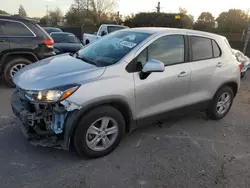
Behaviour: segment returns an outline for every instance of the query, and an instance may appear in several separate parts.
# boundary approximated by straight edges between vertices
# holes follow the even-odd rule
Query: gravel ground
[[[51,188],[63,187],[76,188],[156,188],[179,187],[250,187],[250,150],[249,146],[250,140],[250,116],[248,113],[250,109],[250,72],[244,79],[236,99],[230,112],[223,120],[215,121],[209,120],[202,112],[195,112],[180,116],[171,118],[162,125],[155,125],[144,127],[135,131],[126,137],[115,151],[109,155],[100,159],[88,160],[79,158],[75,153],[54,149],[35,147],[28,144],[22,135],[10,107],[10,100],[12,89],[8,88],[5,83],[0,83],[0,187],[3,188],[38,188],[42,187]]]

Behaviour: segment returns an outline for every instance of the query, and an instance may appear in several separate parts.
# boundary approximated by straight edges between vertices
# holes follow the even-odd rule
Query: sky
[[[161,3],[161,12],[172,12],[174,13],[179,11],[179,7],[186,8],[189,14],[191,14],[197,19],[201,12],[211,12],[216,18],[221,12],[226,11],[232,8],[237,8],[246,11],[250,8],[250,0],[231,0],[225,1],[215,0],[205,1],[210,4],[206,4],[201,0],[176,0],[178,1],[172,0],[162,0]],[[49,9],[54,9],[58,6],[65,14],[74,0],[1,0],[1,5],[0,9],[4,10],[12,14],[16,14],[20,5],[22,4],[26,11],[29,17],[41,17],[46,14],[47,4]],[[158,1],[160,0],[118,0],[118,5],[117,10],[119,10],[121,15],[128,15],[132,13],[147,12],[154,11]]]

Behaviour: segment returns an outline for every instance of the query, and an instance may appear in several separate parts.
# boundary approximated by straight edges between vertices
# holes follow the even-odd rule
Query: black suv
[[[53,47],[54,43],[53,39],[34,21],[18,16],[10,16],[0,15],[0,75],[4,74],[4,78],[9,84],[13,85],[12,79],[16,72],[25,66],[29,64],[37,61],[54,55]]]

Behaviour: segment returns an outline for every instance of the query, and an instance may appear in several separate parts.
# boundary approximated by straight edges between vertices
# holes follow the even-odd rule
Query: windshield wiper
[[[90,64],[92,64],[96,66],[98,65],[94,62],[84,57],[80,57],[78,52],[76,52],[76,57],[75,55],[76,58],[84,61]]]

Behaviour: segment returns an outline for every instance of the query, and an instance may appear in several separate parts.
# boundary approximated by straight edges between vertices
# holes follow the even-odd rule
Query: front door
[[[164,112],[184,106],[189,101],[186,101],[186,97],[188,93],[190,78],[190,64],[185,57],[185,41],[183,35],[167,35],[157,39],[153,42],[144,50],[140,54],[135,61],[142,67],[144,66],[148,59],[155,59],[160,61],[165,64],[165,71],[160,73],[152,73],[145,79],[141,79],[138,72],[134,74],[135,83],[136,105],[137,119],[141,119],[147,117],[163,113]]]

